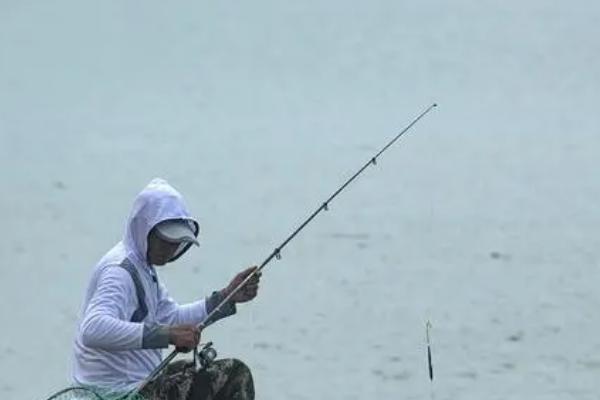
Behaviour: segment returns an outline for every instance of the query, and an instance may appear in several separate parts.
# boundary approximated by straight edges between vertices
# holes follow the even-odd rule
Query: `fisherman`
[[[258,267],[253,266],[237,274],[225,288],[193,303],[180,305],[170,297],[164,284],[160,282],[155,267],[162,267],[178,259],[193,245],[198,246],[199,224],[188,212],[181,195],[163,179],[154,179],[135,199],[127,224],[124,238],[103,257],[96,266],[89,283],[74,344],[73,378],[77,385],[92,387],[106,394],[125,393],[139,386],[161,362],[163,349],[173,344],[180,351],[190,351],[199,344],[201,333],[197,326],[238,286]],[[160,375],[142,389],[141,394],[147,400],[195,400],[254,399],[253,379],[249,368],[237,359],[214,360],[208,367],[197,369],[192,362],[178,361],[173,363]],[[257,294],[260,274],[254,274],[243,288],[234,294],[230,301],[218,310],[208,323],[236,313],[236,304],[253,300]]]

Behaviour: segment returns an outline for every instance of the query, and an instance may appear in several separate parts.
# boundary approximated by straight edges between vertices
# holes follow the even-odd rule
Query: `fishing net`
[[[70,388],[64,389],[50,396],[47,400],[126,400],[146,400],[142,395],[135,395],[132,397],[128,397],[127,394],[101,394],[90,388],[78,387],[72,387]]]

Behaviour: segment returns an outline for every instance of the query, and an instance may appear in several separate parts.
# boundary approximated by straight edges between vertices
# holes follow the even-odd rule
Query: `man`
[[[233,289],[255,270],[256,266],[247,269],[236,276],[227,287],[191,304],[179,305],[169,296],[165,287],[159,280],[155,270],[179,258],[193,245],[198,245],[199,224],[189,214],[180,194],[163,179],[154,179],[136,198],[128,220],[124,238],[103,257],[94,269],[85,297],[80,321],[74,344],[74,360],[73,377],[77,384],[96,388],[106,393],[123,393],[137,387],[161,362],[163,348],[173,345],[180,350],[187,351],[196,347],[200,339],[199,325]],[[240,360],[216,360],[210,367],[197,371],[191,363],[177,362],[170,365],[166,372],[148,384],[140,393],[148,400],[167,400],[254,399],[254,390],[251,372]],[[235,304],[252,300],[257,293],[260,274],[255,274],[241,290],[236,293],[228,303],[216,312],[210,323],[235,313]]]

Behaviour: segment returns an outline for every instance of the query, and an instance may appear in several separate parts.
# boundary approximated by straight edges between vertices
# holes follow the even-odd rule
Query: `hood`
[[[163,221],[173,219],[183,219],[189,222],[196,236],[198,236],[199,228],[198,222],[191,217],[180,193],[175,189],[164,179],[155,178],[139,193],[135,199],[127,224],[124,242],[128,257],[134,264],[148,266],[147,257],[147,238],[149,233],[154,226]],[[170,261],[174,261],[189,249],[191,243],[182,245]]]

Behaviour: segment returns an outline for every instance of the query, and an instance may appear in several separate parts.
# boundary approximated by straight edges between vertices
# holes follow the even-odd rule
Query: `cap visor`
[[[159,223],[156,227],[157,234],[164,240],[175,243],[192,243],[199,247],[199,243],[196,238],[194,232],[187,221],[183,220],[170,220]]]

